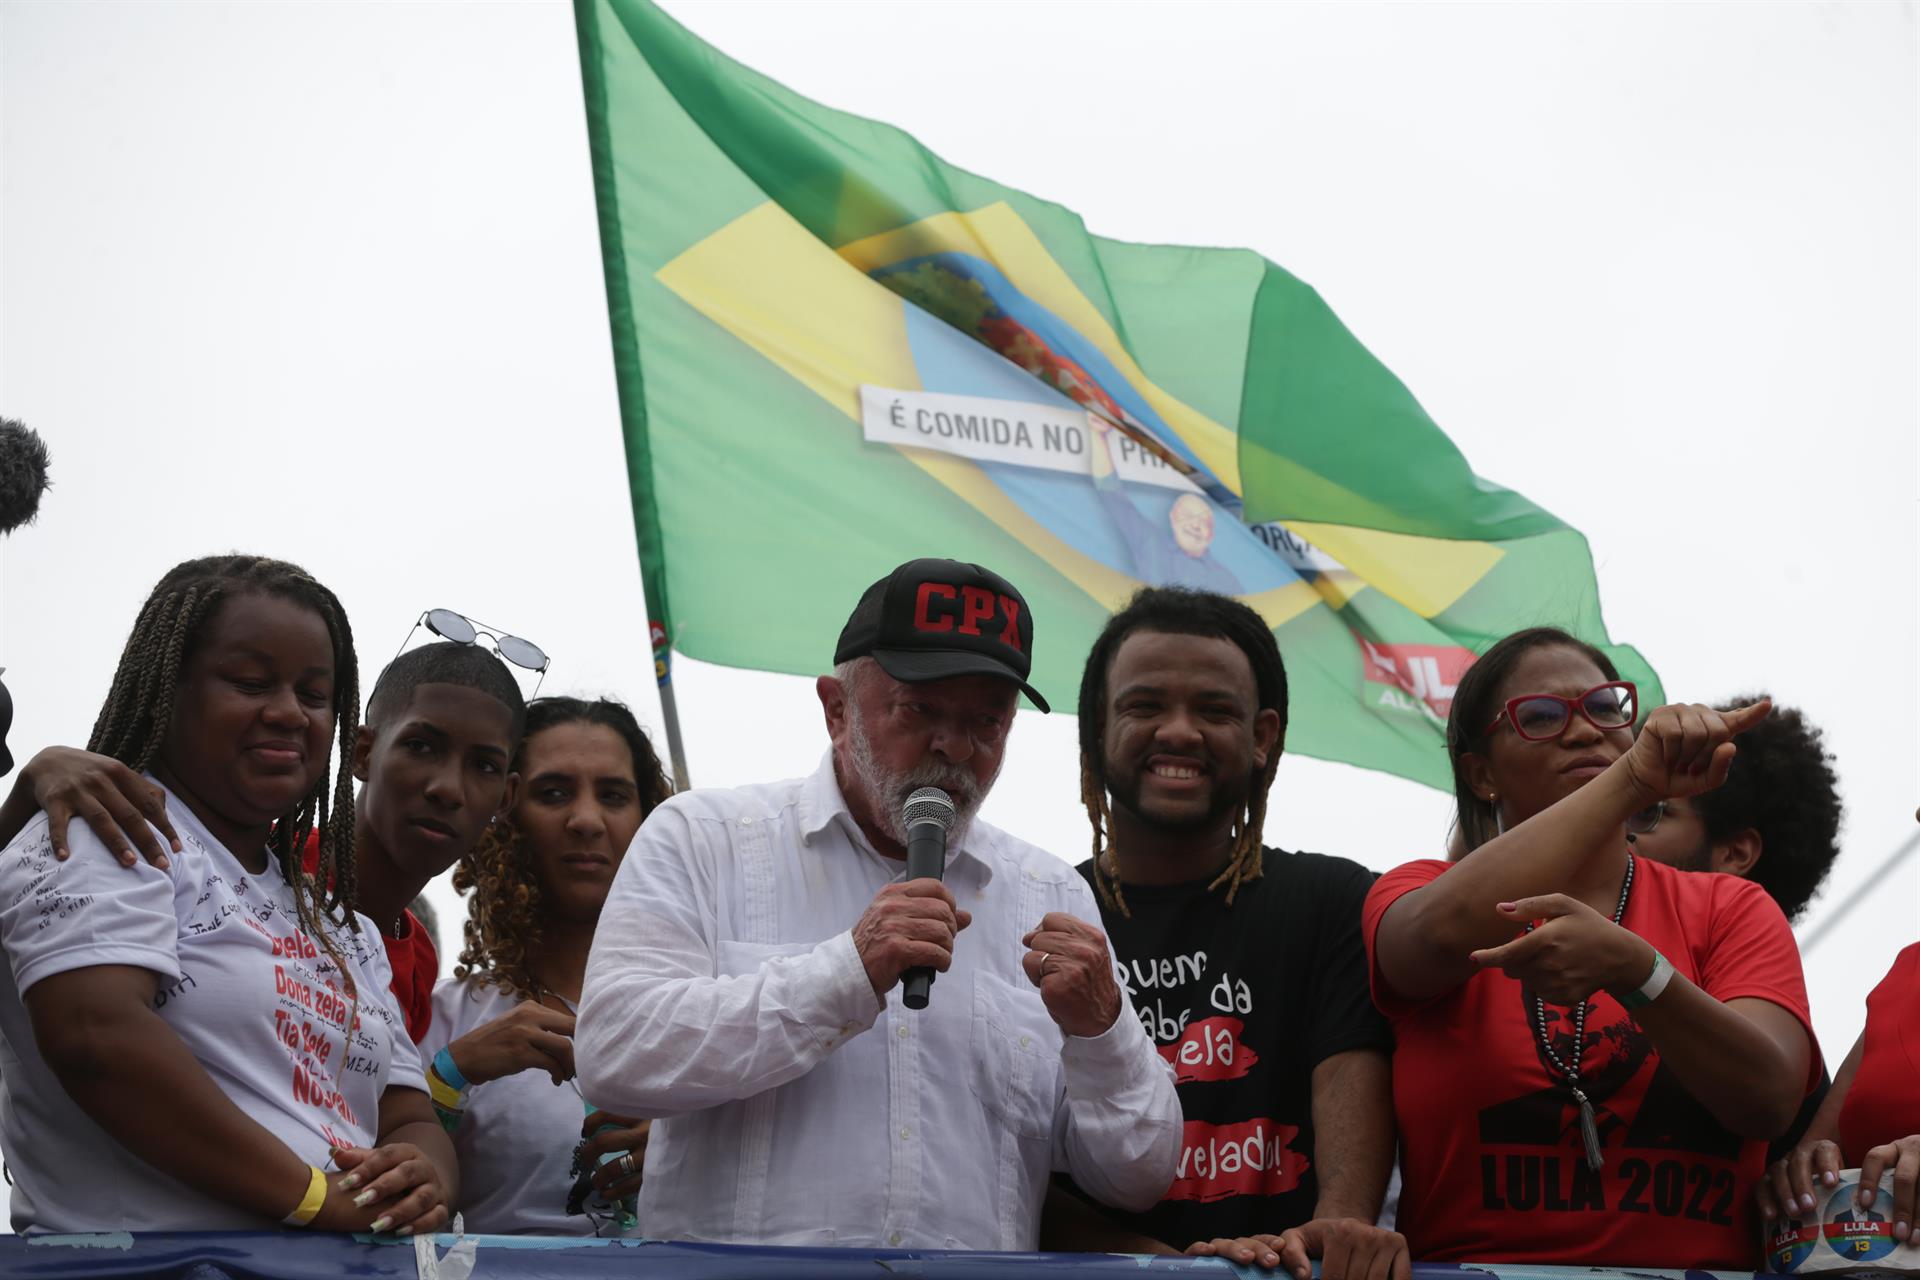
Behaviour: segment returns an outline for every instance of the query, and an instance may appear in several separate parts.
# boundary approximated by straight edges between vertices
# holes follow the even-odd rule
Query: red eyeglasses
[[[1629,729],[1635,721],[1637,712],[1637,689],[1631,681],[1613,681],[1596,686],[1575,698],[1546,694],[1525,695],[1508,700],[1501,711],[1486,728],[1486,734],[1492,734],[1504,719],[1510,722],[1519,736],[1527,741],[1549,741],[1558,738],[1567,728],[1576,712],[1599,730]]]

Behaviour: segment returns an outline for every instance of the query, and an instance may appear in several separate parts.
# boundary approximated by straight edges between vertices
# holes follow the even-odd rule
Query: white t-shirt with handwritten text
[[[81,1111],[41,1059],[21,997],[46,978],[90,966],[133,966],[159,975],[154,1011],[180,1037],[218,1087],[241,1109],[309,1163],[329,1168],[329,1145],[374,1146],[382,1092],[391,1085],[425,1090],[421,1064],[388,988],[390,972],[375,926],[361,916],[359,933],[338,929],[334,940],[353,971],[360,998],[352,1037],[345,1032],[351,1001],[327,952],[297,924],[293,892],[270,857],[264,874],[252,874],[171,794],[166,807],[184,846],[163,872],[142,861],[132,870],[121,866],[81,821],[69,825],[70,859],[56,861],[42,814],[0,854],[0,1138],[12,1179],[12,1225],[17,1232],[263,1229],[269,1221],[209,1197],[138,1160]],[[155,1094],[150,1105],[166,1110],[171,1100]]]

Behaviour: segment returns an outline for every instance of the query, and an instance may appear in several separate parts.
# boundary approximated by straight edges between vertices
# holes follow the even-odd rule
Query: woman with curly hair
[[[433,1059],[428,1081],[461,1163],[465,1228],[474,1232],[619,1235],[635,1229],[629,1206],[640,1185],[647,1123],[592,1111],[575,1084],[571,1034],[595,926],[618,867],[641,821],[671,792],[655,752],[631,712],[619,702],[549,696],[528,706],[525,736],[513,765],[521,780],[515,807],[455,870],[454,887],[469,896],[464,948],[453,977],[436,987],[431,1031],[421,1050]]]

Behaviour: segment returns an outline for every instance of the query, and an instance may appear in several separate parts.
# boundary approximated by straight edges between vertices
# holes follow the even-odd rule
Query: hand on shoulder
[[[180,852],[182,845],[167,815],[165,791],[116,759],[72,748],[51,745],[37,753],[21,772],[17,786],[29,788],[35,807],[47,815],[49,834],[56,858],[64,861],[72,854],[67,832],[73,819],[79,817],[122,866],[133,867],[140,856],[161,870],[169,866],[169,852]],[[18,831],[0,831],[0,844],[10,840]]]

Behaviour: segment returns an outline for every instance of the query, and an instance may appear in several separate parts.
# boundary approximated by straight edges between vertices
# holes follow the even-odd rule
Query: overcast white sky
[[[667,3],[669,11],[731,55],[826,103],[902,125],[949,160],[1077,209],[1097,233],[1129,239],[1254,247],[1314,284],[1489,477],[1519,489],[1588,533],[1613,635],[1643,649],[1675,697],[1712,700],[1763,685],[1826,725],[1849,808],[1838,886],[1851,886],[1912,832],[1920,788],[1916,357],[1916,15],[1912,4],[1455,4]],[[344,596],[369,675],[393,653],[422,609],[445,604],[534,639],[555,657],[545,692],[616,693],[658,725],[627,501],[570,9],[560,4],[11,3],[0,7],[0,412],[24,418],[51,442],[56,483],[39,522],[0,547],[0,656],[17,705],[13,751],[85,739],[138,602],[165,567],[194,554],[243,547],[300,561]],[[808,771],[825,743],[810,681],[679,662],[678,686],[695,782],[729,784]],[[1383,775],[1289,757],[1268,816],[1268,839],[1385,866],[1441,850],[1449,806],[1441,795]],[[1919,931],[1920,869],[1908,864],[1808,964],[1817,1024],[1835,1062],[1858,1031],[1864,994]],[[1024,714],[987,816],[1077,862],[1086,851],[1071,719]]]

